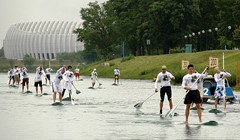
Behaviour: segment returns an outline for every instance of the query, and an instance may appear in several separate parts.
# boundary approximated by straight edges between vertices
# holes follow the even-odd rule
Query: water
[[[154,92],[154,83],[150,81],[130,80],[121,80],[121,86],[112,86],[113,79],[99,79],[102,84],[101,89],[97,88],[93,90],[88,88],[91,84],[89,77],[83,77],[83,81],[73,82],[82,93],[74,96],[76,105],[72,105],[70,101],[65,101],[63,106],[52,106],[52,95],[48,95],[40,97],[32,95],[20,94],[21,89],[9,87],[7,85],[7,76],[0,73],[0,135],[2,140],[13,140],[17,139],[26,140],[77,140],[82,139],[86,140],[125,139],[127,140],[132,139],[136,140],[155,139],[239,139],[240,117],[239,113],[240,111],[239,104],[227,104],[228,111],[227,114],[214,114],[207,112],[214,107],[212,100],[209,104],[204,104],[203,119],[204,122],[212,120],[219,122],[219,126],[207,126],[193,125],[198,123],[198,117],[196,111],[191,111],[189,121],[190,125],[186,126],[181,123],[185,121],[184,110],[184,106],[183,102],[175,111],[180,115],[172,118],[160,118],[158,114],[159,112],[159,94],[155,95],[145,102],[140,110],[136,110],[133,106],[138,103],[144,100]],[[181,87],[172,86],[173,96],[173,103],[177,103],[183,96],[185,92]],[[34,75],[30,73],[30,90],[34,92],[33,79]],[[163,113],[168,112],[168,102],[165,100]],[[44,86],[43,91],[50,94],[50,86]],[[223,110],[223,104],[218,107]]]

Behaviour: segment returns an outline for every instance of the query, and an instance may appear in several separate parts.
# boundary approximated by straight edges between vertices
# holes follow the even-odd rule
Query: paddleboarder
[[[75,70],[75,79],[76,81],[80,80],[80,70],[78,66],[77,66]]]
[[[14,80],[14,73],[12,68],[9,68],[8,73],[8,80],[9,78],[8,85],[10,85],[12,80],[13,82]]]
[[[162,73],[161,71],[157,76],[155,83],[155,93],[158,93],[158,81],[162,82],[161,83],[160,94],[160,115],[162,115],[163,104],[165,96],[166,93],[168,98],[169,104],[170,110],[171,110],[173,106],[172,101],[172,96],[171,85],[170,81],[175,79],[175,78],[171,73],[167,71],[167,68],[164,64],[161,69],[162,69]]]
[[[68,66],[67,69],[68,69],[64,74],[64,84],[62,93],[62,97],[63,97],[66,90],[66,88],[69,92],[69,98],[71,98],[72,91],[72,87],[74,74],[72,71],[72,66]]]
[[[224,80],[225,82],[226,77],[230,77],[231,75],[228,71],[227,73],[224,69],[224,72],[221,72],[219,68],[220,67],[215,67],[214,70],[215,70],[214,79],[216,81],[217,85],[215,91],[214,98],[215,96],[215,110],[217,110],[218,101],[221,100],[225,101],[224,102],[224,112],[226,112],[226,98],[225,85],[223,84],[225,84]]]
[[[56,99],[56,95],[58,92],[59,96],[59,101],[62,102],[62,94],[61,83],[60,83],[63,78],[63,74],[65,73],[65,67],[61,67],[63,68],[58,69],[53,80],[52,81],[53,98],[53,103],[55,103]]]
[[[202,121],[201,103],[201,97],[199,92],[198,87],[196,83],[199,78],[202,75],[194,72],[194,66],[191,64],[189,64],[187,68],[188,68],[188,74],[186,74],[183,78],[182,83],[182,87],[186,90],[188,90],[188,92],[185,97],[184,102],[185,106],[186,104],[185,112],[186,122],[184,123],[188,124],[188,120],[190,111],[191,104],[194,103],[196,104],[197,111],[199,119],[200,124]]]
[[[22,67],[21,70],[21,76],[23,77],[22,82],[22,93],[24,93],[24,88],[26,84],[26,88],[28,92],[29,90],[29,79],[27,71],[27,68],[26,67]]]
[[[14,70],[13,68],[14,73],[14,77],[13,86],[15,83],[16,81],[16,83],[19,88],[20,78],[20,68],[19,70],[18,66],[15,66]]]
[[[115,86],[117,84],[119,84],[120,72],[120,71],[117,66],[114,70],[114,82]]]
[[[94,88],[97,78],[98,74],[97,75],[97,71],[95,67],[91,73],[91,74],[92,87],[90,88]]]
[[[50,81],[51,73],[53,70],[53,69],[49,67],[47,68],[46,68],[45,72],[46,70],[46,75],[45,82],[47,86],[47,80],[49,83],[50,86],[51,84],[51,79]]]
[[[42,75],[46,76],[45,72],[44,71],[42,66],[40,66],[36,68],[36,72],[34,80],[34,85],[36,89],[36,96],[38,96],[38,87],[40,87],[40,93],[41,91],[40,95],[42,95]]]

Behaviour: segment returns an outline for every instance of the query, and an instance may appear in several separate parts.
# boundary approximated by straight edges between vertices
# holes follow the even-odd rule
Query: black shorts
[[[50,82],[50,74],[47,74],[46,77]]]
[[[28,86],[29,82],[29,78],[23,78],[22,83],[24,87],[25,85],[26,83]]]
[[[186,95],[185,97],[184,104],[189,104],[194,103],[198,104],[202,102],[201,99],[199,90],[190,90]]]
[[[42,81],[37,81],[39,82],[35,82],[34,85],[36,87],[38,87],[38,84],[41,88],[42,86]]]
[[[163,103],[165,97],[165,93],[167,93],[168,99],[170,101],[172,97],[171,86],[165,86],[167,87],[162,87],[160,90],[160,98]]]

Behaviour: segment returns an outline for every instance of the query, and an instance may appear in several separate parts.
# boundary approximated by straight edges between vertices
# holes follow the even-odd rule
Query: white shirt
[[[161,85],[162,87],[171,86],[170,82],[173,77],[174,79],[174,77],[171,73],[166,71],[165,73],[160,72],[157,76],[157,78],[155,82],[155,88],[158,88],[158,81],[161,81]]]
[[[64,81],[69,81],[67,82],[73,81],[74,73],[71,71],[67,70],[64,74]]]
[[[13,70],[14,69],[10,69],[8,72],[8,78],[9,78],[14,75]]]
[[[120,76],[120,70],[118,69],[114,69],[114,75],[116,75]]]
[[[50,75],[52,73],[50,72],[54,70],[50,68],[46,68],[46,70],[45,70],[47,75]]]
[[[19,68],[14,68],[14,75],[18,75],[20,72]]]
[[[97,72],[96,71],[92,71],[91,75],[91,79],[97,79]]]
[[[79,73],[80,69],[78,68],[76,68],[75,71],[75,73]]]
[[[26,68],[22,68],[21,73],[22,77],[24,78],[28,78],[27,68],[26,70]]]
[[[61,68],[58,70],[57,71],[54,78],[53,78],[52,82],[57,84],[61,84],[60,83],[63,78],[63,74],[61,72],[63,68],[64,67]]]
[[[190,74],[186,74],[183,78],[182,82],[182,86],[183,88],[188,87],[192,88],[190,89],[193,90],[197,90],[198,88],[197,84],[195,83],[198,81],[196,81],[200,76],[201,78],[201,74],[197,73],[194,73]]]
[[[42,69],[41,71],[39,66],[37,69],[36,67],[36,72],[34,81],[37,82],[42,81],[42,80],[41,76],[46,74],[44,72]]]
[[[223,84],[224,80],[222,79],[223,75],[225,77],[229,77],[232,75],[230,73],[226,72],[221,72],[219,73],[215,73],[214,76],[214,80],[216,81],[217,85],[217,87],[222,86],[224,86],[224,82]]]
[[[201,75],[197,82],[198,89],[203,89],[203,78],[206,77],[207,77],[208,73],[206,71],[205,74],[199,74]]]

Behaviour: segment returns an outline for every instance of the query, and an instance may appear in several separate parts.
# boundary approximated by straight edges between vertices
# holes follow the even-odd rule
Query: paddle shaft
[[[172,110],[171,108],[171,112],[170,110],[169,114],[167,114],[167,116],[172,115],[172,114],[177,108],[185,97],[188,93],[190,90],[187,90],[186,93],[176,105]],[[191,88],[196,84],[200,77],[200,75],[196,80],[191,87]],[[206,71],[208,67],[206,67],[201,74],[201,76],[204,72],[205,74],[205,70]]]

